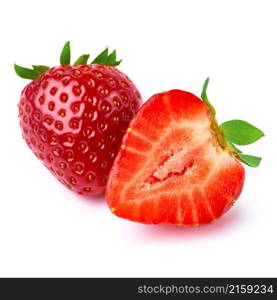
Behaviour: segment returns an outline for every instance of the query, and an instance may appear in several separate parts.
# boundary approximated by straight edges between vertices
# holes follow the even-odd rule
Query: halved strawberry
[[[228,139],[237,129],[237,137],[246,133],[245,144],[251,143],[264,135],[261,131],[248,123],[238,120],[228,121],[233,125],[238,123],[246,125],[246,129],[237,128],[228,132],[223,124],[219,127],[215,118],[215,110],[206,97],[207,80],[204,86],[202,97],[203,101],[191,93],[179,90],[173,90],[152,96],[143,106],[131,123],[123,140],[123,144],[111,171],[106,195],[108,203],[111,209],[117,216],[134,221],[150,224],[166,223],[180,225],[192,225],[196,226],[211,222],[220,216],[230,208],[239,196],[243,187],[245,171],[239,160],[256,167],[262,159],[242,154],[232,143],[233,138]],[[247,134],[247,130],[252,132],[252,139]]]

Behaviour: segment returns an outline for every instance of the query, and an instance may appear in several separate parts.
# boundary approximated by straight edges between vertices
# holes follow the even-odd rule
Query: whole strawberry
[[[203,87],[202,100],[191,93],[179,90],[173,90],[154,95],[145,103],[131,123],[123,140],[122,146],[110,174],[106,196],[110,208],[117,216],[134,221],[150,224],[165,223],[169,224],[197,226],[211,222],[225,213],[234,203],[241,193],[244,182],[245,172],[241,162],[253,167],[257,167],[261,161],[260,157],[244,154],[233,145],[249,145],[264,135],[262,131],[248,123],[240,120],[233,120],[225,122],[219,126],[215,116],[215,110],[207,98],[206,91],[208,83],[208,79]]]
[[[141,98],[139,92],[127,76],[115,68],[120,62],[116,60],[116,51],[109,54],[107,48],[89,64],[86,64],[90,55],[82,55],[74,64],[70,66],[70,43],[66,42],[60,57],[60,66],[51,68],[41,65],[28,69],[15,65],[15,71],[20,77],[34,80],[23,89],[18,107],[19,111],[20,125],[23,133],[23,137],[33,152],[55,176],[68,188],[80,194],[93,195],[99,194],[104,191],[109,173],[120,146],[122,138],[131,120],[138,110],[141,103]]]

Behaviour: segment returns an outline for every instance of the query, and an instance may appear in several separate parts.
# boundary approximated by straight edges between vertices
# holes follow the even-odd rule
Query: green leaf
[[[113,50],[112,52],[108,57],[107,65],[114,66],[116,66],[120,64],[122,60],[116,61],[116,50]]]
[[[242,151],[238,149],[235,145],[229,142],[228,141],[228,145],[233,151],[234,152],[235,152],[239,154],[240,153],[242,153]]]
[[[14,64],[14,69],[17,75],[20,77],[25,79],[29,79],[33,80],[39,77],[40,73],[36,70],[31,69],[23,67],[22,67],[16,64]]]
[[[228,147],[235,153],[237,158],[242,162],[248,165],[249,166],[254,167],[258,167],[260,163],[262,158],[246,154],[243,154],[241,150],[240,150],[235,146],[232,143],[228,142]]]
[[[69,41],[67,42],[66,42],[62,50],[60,57],[60,64],[63,65],[69,65],[70,63],[71,54],[70,47],[70,41]]]
[[[115,62],[108,64],[111,66],[117,66],[121,64],[122,60],[122,59],[118,61],[113,61]]]
[[[108,58],[108,48],[104,49],[92,62],[92,64],[105,64]]]
[[[88,54],[83,54],[85,55],[81,55],[75,62],[74,65],[78,65],[85,64],[83,65],[87,64],[88,59],[90,55]]]
[[[120,64],[122,60],[116,61],[116,52],[115,50],[110,54],[109,55],[108,48],[107,48],[99,54],[92,62],[92,64],[99,64],[111,66],[116,66]]]
[[[250,155],[239,153],[238,154],[239,156],[242,161],[243,162],[249,166],[252,167],[258,167],[262,159],[261,157],[258,157]]]
[[[206,103],[209,109],[214,116],[216,113],[215,109],[208,99],[207,94],[207,89],[209,81],[209,79],[208,77],[205,81],[202,89],[201,98],[202,99],[204,103]]]
[[[259,139],[264,136],[264,132],[249,123],[241,120],[230,120],[220,125],[220,127],[226,139],[233,143],[237,145],[247,145],[253,143]]]
[[[233,149],[238,153],[242,153],[243,152],[239,149],[233,144],[232,145]]]
[[[47,71],[50,67],[42,65],[32,65],[34,71],[35,70],[39,72],[39,73],[43,73]]]
[[[113,50],[111,54],[108,56],[107,61],[108,65],[110,63],[113,63],[116,59],[116,50]]]

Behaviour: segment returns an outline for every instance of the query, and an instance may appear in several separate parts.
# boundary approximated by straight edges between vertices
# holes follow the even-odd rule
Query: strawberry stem
[[[209,108],[210,111],[214,116],[216,113],[215,109],[208,99],[206,91],[207,91],[207,89],[209,82],[209,78],[207,78],[204,83],[201,95],[202,101],[203,99],[204,103],[206,103]]]
[[[219,126],[215,116],[216,112],[213,106],[208,99],[206,91],[209,83],[209,78],[207,78],[204,83],[201,95],[202,100],[208,106],[210,114],[210,126],[211,130],[217,141],[223,150],[227,151],[233,154],[237,159],[251,167],[258,167],[261,161],[261,157],[254,156],[242,153],[234,144],[239,145],[247,145],[252,143],[264,136],[264,132],[249,123],[241,120],[232,120],[225,122]]]
[[[210,113],[211,129],[218,142],[223,150],[229,150],[228,144],[216,119],[215,115],[212,113]]]
[[[211,130],[219,144],[224,150],[228,149],[228,147],[227,142],[217,121],[215,116],[216,114],[215,108],[214,107],[210,102],[208,99],[207,93],[207,89],[209,82],[209,78],[207,78],[204,83],[202,90],[201,97],[203,101],[208,107],[210,114]]]

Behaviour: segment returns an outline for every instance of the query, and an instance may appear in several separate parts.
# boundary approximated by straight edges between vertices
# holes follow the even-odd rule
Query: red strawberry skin
[[[118,151],[121,141],[130,121],[137,112],[141,103],[140,94],[128,77],[114,67],[94,64],[93,65],[61,66],[50,69],[26,86],[22,92],[19,104],[19,116],[23,137],[33,152],[56,177],[66,186],[79,194],[96,195],[104,192],[108,175]]]
[[[117,216],[146,224],[157,224],[162,223],[180,225],[191,225],[196,226],[209,223],[218,218],[230,208],[239,196],[243,187],[245,171],[241,164],[231,152],[221,147],[211,127],[210,113],[206,104],[191,93],[178,90],[174,90],[152,96],[143,106],[131,123],[123,139],[123,143],[111,171],[106,192],[106,198],[111,209]]]

